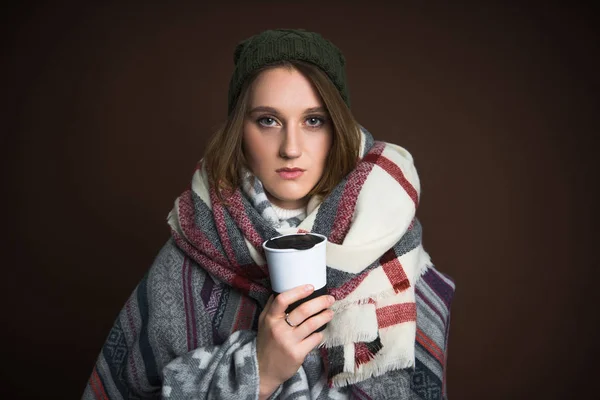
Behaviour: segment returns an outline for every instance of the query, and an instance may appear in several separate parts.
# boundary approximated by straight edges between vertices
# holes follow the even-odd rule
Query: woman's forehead
[[[280,67],[263,71],[252,84],[250,92],[250,108],[265,107],[303,111],[310,108],[322,107],[323,103],[318,93],[309,79],[295,69]]]

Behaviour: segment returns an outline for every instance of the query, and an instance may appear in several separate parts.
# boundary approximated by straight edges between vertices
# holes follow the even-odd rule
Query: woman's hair
[[[283,67],[296,70],[306,77],[313,84],[324,103],[333,124],[332,135],[332,144],[321,179],[307,195],[327,196],[345,176],[354,169],[358,161],[361,138],[359,126],[337,89],[321,69],[309,63],[295,61],[282,61],[267,65],[257,70],[245,81],[235,106],[222,127],[217,130],[209,142],[205,151],[203,163],[206,167],[210,185],[214,188],[220,201],[224,201],[222,194],[223,190],[228,191],[233,190],[241,185],[240,171],[242,167],[249,169],[242,147],[244,121],[249,108],[250,94],[250,89],[254,81],[260,73],[272,68]]]

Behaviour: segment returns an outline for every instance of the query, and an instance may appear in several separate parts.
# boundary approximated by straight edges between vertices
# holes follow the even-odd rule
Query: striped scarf
[[[336,387],[350,385],[397,369],[414,368],[416,331],[415,282],[431,263],[421,244],[421,226],[415,216],[419,198],[420,185],[411,155],[402,147],[382,142],[376,142],[366,130],[362,129],[360,159],[355,169],[324,199],[315,196],[309,201],[305,220],[282,223],[274,220],[265,203],[266,197],[261,185],[246,184],[225,194],[226,203],[219,202],[214,188],[209,184],[205,168],[199,162],[189,188],[177,199],[168,219],[174,240],[183,251],[216,278],[264,305],[271,292],[268,270],[261,245],[266,239],[286,233],[311,232],[327,235],[327,290],[337,300],[331,308],[336,314],[325,330],[321,351],[330,385]]]

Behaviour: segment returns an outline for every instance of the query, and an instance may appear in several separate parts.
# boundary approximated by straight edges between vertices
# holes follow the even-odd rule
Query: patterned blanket
[[[314,198],[309,204],[306,218],[278,221],[265,196],[260,182],[245,181],[242,191],[229,193],[229,206],[218,206],[204,182],[205,176],[201,167],[196,171],[190,189],[181,195],[169,217],[173,236],[163,248],[120,312],[103,346],[84,391],[82,399],[257,399],[259,383],[256,343],[258,317],[270,292],[268,276],[260,246],[261,240],[283,233],[310,231],[325,234],[331,242],[328,248],[328,289],[336,298],[336,316],[328,326],[322,347],[310,353],[297,373],[277,389],[271,399],[418,399],[437,400],[446,398],[445,372],[453,282],[433,267],[421,246],[421,227],[414,214],[418,202],[419,184],[410,155],[400,147],[376,142],[365,130],[359,165],[324,202]]]

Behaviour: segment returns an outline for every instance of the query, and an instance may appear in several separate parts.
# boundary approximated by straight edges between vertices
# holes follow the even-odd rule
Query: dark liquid
[[[265,245],[267,248],[278,249],[289,249],[306,250],[311,248],[315,246],[315,245],[324,241],[324,238],[317,236],[309,234],[294,234],[268,240]]]
[[[320,296],[328,294],[327,293],[327,291],[326,286],[321,287],[323,288],[317,289],[310,295],[291,304],[290,304],[286,310],[287,313],[289,313],[303,303]],[[325,324],[318,329],[314,332],[319,332],[325,329],[325,328],[327,324]],[[275,296],[276,296],[280,293],[274,292]]]

